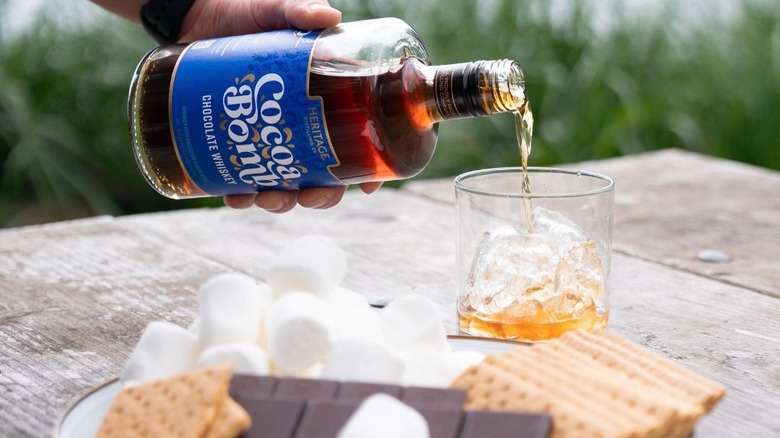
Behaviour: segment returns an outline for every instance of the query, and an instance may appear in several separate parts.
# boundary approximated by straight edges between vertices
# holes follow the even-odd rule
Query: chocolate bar
[[[547,438],[552,428],[550,415],[531,413],[526,414],[484,411],[464,411],[463,406],[466,396],[464,391],[453,389],[409,387],[371,383],[343,382],[324,380],[235,375],[231,382],[230,393],[244,408],[252,418],[252,427],[241,437],[250,438],[334,438],[366,397],[380,392],[391,395],[419,411],[428,423],[431,438]]]

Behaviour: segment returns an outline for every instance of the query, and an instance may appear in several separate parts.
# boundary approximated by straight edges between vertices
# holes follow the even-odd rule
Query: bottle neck
[[[526,101],[523,75],[519,66],[512,60],[499,60],[495,61],[480,61],[434,67],[432,82],[435,104],[433,119],[437,121],[483,116],[492,114],[517,111]]]

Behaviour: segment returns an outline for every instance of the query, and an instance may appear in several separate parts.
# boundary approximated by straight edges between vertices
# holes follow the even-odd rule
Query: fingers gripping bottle
[[[174,199],[247,193],[270,189],[287,190],[409,178],[421,172],[430,160],[436,144],[438,121],[516,111],[525,101],[523,74],[515,62],[502,59],[431,67],[428,52],[415,31],[400,19],[385,18],[345,23],[321,31],[280,31],[207,40],[155,48],[142,59],[132,79],[128,102],[129,127],[136,160],[149,184],[162,194]]]

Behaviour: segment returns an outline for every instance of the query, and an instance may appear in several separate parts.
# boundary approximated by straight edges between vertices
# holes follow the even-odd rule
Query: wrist
[[[142,24],[148,33],[160,44],[171,44],[178,41],[185,18],[195,2],[195,0],[149,0],[141,9],[140,15]]]

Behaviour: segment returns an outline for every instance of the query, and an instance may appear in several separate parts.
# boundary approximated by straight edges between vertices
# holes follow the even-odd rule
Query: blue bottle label
[[[214,195],[249,193],[267,189],[291,190],[308,187],[342,185],[328,169],[339,164],[327,134],[321,98],[308,96],[308,69],[312,50],[320,32],[310,32],[286,30],[259,34],[199,41],[188,46],[179,58],[172,81],[170,100],[171,129],[179,160],[194,183],[205,192]]]

